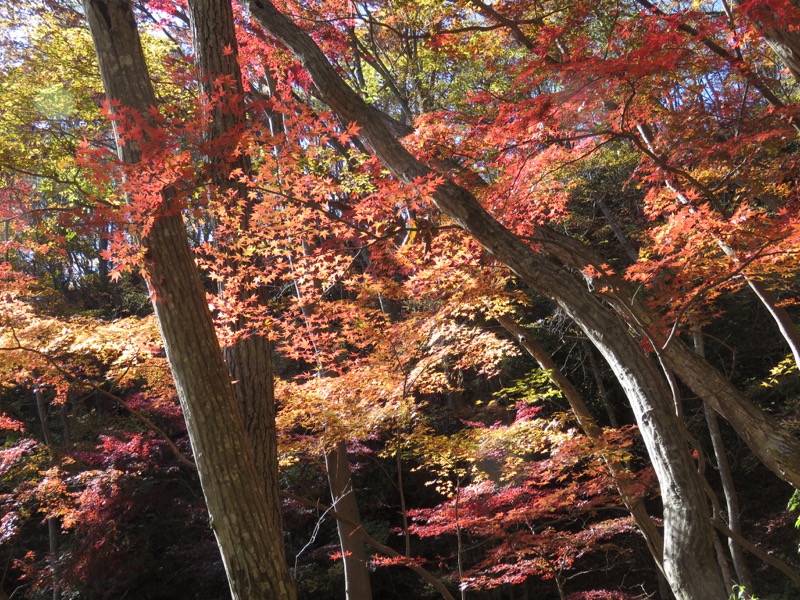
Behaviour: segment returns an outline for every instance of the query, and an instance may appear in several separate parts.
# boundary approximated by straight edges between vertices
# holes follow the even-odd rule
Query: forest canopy
[[[800,267],[800,4],[795,0],[678,1],[429,0],[0,0],[0,600],[391,598],[777,600],[800,594],[798,531],[800,503]]]

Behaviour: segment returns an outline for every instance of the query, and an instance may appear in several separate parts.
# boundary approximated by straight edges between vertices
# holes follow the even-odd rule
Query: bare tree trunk
[[[246,188],[230,180],[230,171],[239,167],[244,174],[250,171],[250,163],[243,152],[234,160],[237,135],[246,124],[242,79],[238,63],[238,46],[235,32],[232,6],[229,0],[189,0],[190,16],[196,63],[200,73],[199,91],[210,98],[222,79],[229,85],[227,103],[212,105],[209,141],[216,151],[208,157],[211,179],[217,190],[219,199],[225,202],[226,192],[233,191],[236,198],[247,205],[239,227],[245,231],[249,228],[250,206]],[[257,330],[223,350],[223,356],[233,381],[236,400],[253,454],[256,468],[266,492],[274,550],[270,558],[281,578],[283,586],[294,596],[294,582],[285,560],[283,536],[277,453],[276,411],[274,394],[271,340]]]
[[[348,600],[371,600],[372,596],[367,557],[362,536],[362,525],[345,443],[340,440],[335,448],[326,453],[325,462],[334,508],[342,518],[337,520],[337,526],[343,559],[345,579],[346,596]]]
[[[668,342],[661,339],[652,339],[656,347],[663,345],[659,352],[666,366],[700,398],[726,419],[764,465],[780,478],[800,489],[800,442],[774,419],[751,402],[729,382],[727,378],[675,336]],[[602,296],[629,325],[641,335],[649,335],[657,322],[643,301],[637,300],[639,293],[628,282],[613,275],[605,275],[604,282],[610,291]],[[534,241],[542,245],[549,254],[566,265],[579,271],[590,265],[597,267],[605,261],[579,241],[546,228],[536,230]],[[619,330],[616,335],[629,335]]]
[[[708,428],[726,502],[727,516],[727,524],[730,530],[741,535],[741,528],[739,522],[739,506],[732,473],[716,413],[711,408],[708,404],[704,404],[704,414]],[[750,575],[741,546],[732,538],[728,536],[728,545],[739,585],[743,586],[749,595],[753,593],[752,581]],[[695,350],[700,356],[705,357],[705,349],[703,337],[698,324],[693,324],[692,336]]]
[[[605,408],[610,424],[613,428],[618,428],[619,424],[615,413],[614,408],[602,378],[602,373],[594,352],[594,349],[587,339],[583,338],[582,340],[585,352],[589,359],[590,367],[598,389],[598,393]]]
[[[145,256],[144,263],[165,348],[183,410],[215,536],[219,546],[234,600],[293,598],[293,590],[287,588],[273,557],[277,551],[266,493],[258,481],[253,456],[237,406],[233,387],[217,340],[207,302],[182,219],[172,206],[172,193],[168,190],[163,194],[164,212],[157,216],[148,234],[140,240]],[[84,8],[94,42],[107,98],[146,115],[156,102],[143,54],[130,0],[84,0]],[[139,163],[139,147],[130,140],[117,146],[121,159],[132,164]]]
[[[52,583],[52,600],[61,600],[61,591],[57,566],[59,555],[59,520],[54,517],[47,517],[46,521],[48,532],[48,560],[50,564]],[[34,392],[39,419],[45,444],[50,452],[53,465],[57,466],[60,462],[58,458],[60,454],[55,444],[48,420],[47,402],[41,389],[37,388]]]
[[[745,276],[748,285],[756,295],[772,317],[792,353],[796,365],[800,370],[800,335],[787,310],[779,305],[774,293],[765,286],[762,282],[755,280],[749,276]]]

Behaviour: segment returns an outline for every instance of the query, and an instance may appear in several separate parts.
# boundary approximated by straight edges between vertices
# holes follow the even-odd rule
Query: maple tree
[[[366,572],[368,555],[355,555],[346,544],[368,541],[370,522],[343,507],[369,458],[392,466],[405,553],[373,562],[422,569],[411,550],[412,531],[444,543],[454,532],[460,584],[478,588],[551,576],[565,598],[563,574],[598,541],[630,530],[630,521],[590,520],[588,530],[521,526],[546,520],[545,509],[576,526],[575,498],[629,509],[677,598],[725,596],[732,576],[714,548],[717,530],[742,537],[721,523],[696,464],[704,458],[683,417],[687,388],[725,418],[769,469],[794,486],[800,483],[800,454],[794,435],[684,343],[728,320],[722,309],[752,287],[793,348],[792,299],[796,279],[796,87],[789,49],[796,32],[767,17],[769,9],[791,21],[792,2],[658,7],[647,2],[558,5],[522,1],[310,3],[252,1],[212,19],[200,3],[143,2],[139,16],[159,22],[147,68],[161,86],[157,101],[143,68],[127,78],[145,90],[120,90],[104,66],[111,121],[124,163],[109,156],[110,130],[97,105],[97,78],[78,77],[72,99],[58,90],[31,97],[28,83],[3,86],[4,106],[23,107],[2,134],[3,198],[8,259],[37,278],[47,272],[52,285],[69,303],[103,288],[110,314],[125,312],[109,278],[134,288],[142,276],[148,280],[192,436],[202,435],[189,386],[219,384],[220,449],[235,447],[244,482],[263,481],[250,504],[264,507],[274,570],[259,583],[292,588],[281,552],[269,339],[274,337],[284,380],[279,389],[283,472],[326,455],[345,568]],[[664,540],[628,476],[627,434],[602,430],[576,389],[511,316],[533,312],[555,316],[532,291],[551,301],[602,354],[632,409],[662,492]],[[495,319],[532,355],[567,399],[586,437],[553,434],[549,457],[530,457],[536,442],[522,435],[513,481],[481,482],[476,465],[504,454],[493,444],[515,428],[475,422],[475,404],[520,351],[488,329]],[[21,501],[32,503],[48,488],[68,507],[62,463],[45,469],[46,435],[33,447],[19,431],[20,421],[7,417],[15,460],[45,474],[37,488],[11,481]],[[45,48],[48,31],[67,31],[82,54],[63,62],[93,73],[80,14],[67,9],[45,19],[23,47]],[[103,467],[85,488],[112,496],[119,452],[153,455],[144,436],[102,441]],[[219,466],[207,466],[196,456],[225,561],[236,551],[219,528],[235,509],[237,498],[213,499]],[[448,468],[456,483],[414,511],[408,480],[422,471],[441,483]],[[53,395],[52,407],[71,385],[45,361],[20,386]],[[30,81],[45,59],[34,52],[29,59],[17,53],[7,81]],[[42,511],[49,523],[97,523],[87,495],[86,510]],[[178,296],[168,294],[177,264],[185,265],[194,283]],[[91,30],[103,33],[104,7],[126,8],[126,3],[90,2],[98,11]],[[478,557],[461,551],[470,535],[492,550]],[[369,596],[367,584],[346,584],[348,596]],[[232,590],[248,580],[227,562]],[[33,344],[42,357],[59,355],[58,345]],[[787,61],[788,73],[769,56],[765,40]],[[561,475],[543,472],[567,454]],[[451,416],[437,423],[438,403],[446,403]],[[203,346],[182,337],[203,330]],[[593,366],[595,383],[601,386],[604,366]],[[161,244],[180,238],[180,253]],[[196,71],[183,60],[194,51]],[[59,339],[51,325],[41,337]]]

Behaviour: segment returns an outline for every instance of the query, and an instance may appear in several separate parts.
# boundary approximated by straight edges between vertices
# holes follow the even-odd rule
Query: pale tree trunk
[[[251,212],[246,188],[231,181],[228,174],[236,167],[247,173],[251,168],[244,152],[232,162],[238,130],[246,125],[243,86],[238,60],[238,47],[234,25],[232,6],[229,0],[189,0],[190,16],[196,65],[200,73],[199,87],[201,94],[211,97],[220,78],[225,78],[228,86],[229,102],[211,107],[209,142],[217,144],[216,153],[208,157],[212,181],[217,188],[219,200],[224,201],[225,193],[232,190],[240,200],[248,204],[240,225],[246,231],[250,226],[249,219]],[[285,587],[294,596],[294,582],[285,560],[282,530],[282,522],[277,453],[276,411],[274,394],[271,341],[261,332],[251,332],[246,337],[223,349],[223,355],[232,379],[237,402],[253,452],[256,470],[265,488],[270,513],[269,528],[274,538],[272,559]]]
[[[252,452],[237,408],[233,387],[217,340],[207,302],[182,219],[170,206],[172,194],[167,190],[163,196],[166,216],[157,218],[148,234],[140,240],[144,253],[144,263],[153,297],[153,303],[192,445],[200,480],[234,600],[263,600],[292,597],[273,558],[276,552],[269,507],[263,485],[259,485]],[[145,115],[156,102],[143,54],[130,0],[83,0],[107,97]],[[134,165],[140,158],[138,147],[131,141],[117,146],[121,159]]]
[[[337,527],[343,559],[346,596],[347,600],[370,600],[372,596],[368,565],[368,559],[363,542],[361,519],[345,443],[340,440],[335,448],[326,453],[325,462],[333,505],[341,519],[337,518]]]
[[[727,516],[727,525],[732,532],[741,535],[741,528],[739,522],[739,506],[732,473],[716,413],[709,405],[704,403],[704,414],[708,428],[726,502]],[[741,546],[732,538],[728,536],[728,545],[739,585],[743,587],[749,595],[754,594],[750,575]],[[699,324],[692,323],[692,337],[695,350],[699,356],[705,357],[705,345]]]
[[[800,369],[800,334],[794,324],[788,312],[785,308],[779,306],[776,296],[760,281],[752,277],[746,272],[742,272],[742,277],[770,314],[793,355],[796,364]],[[663,153],[659,154],[656,149],[654,135],[650,127],[641,123],[637,127],[651,158],[662,168],[666,168],[666,158]],[[674,193],[681,204],[694,210],[690,199],[668,179],[664,179],[666,186]],[[715,238],[715,242],[723,253],[735,263],[740,262],[735,250],[720,238]],[[713,205],[719,207],[719,203],[713,201],[713,196],[710,192],[705,194]],[[718,210],[723,217],[730,218],[720,207]]]
[[[59,519],[49,516],[46,520],[48,531],[48,540],[49,550],[48,555],[53,583],[51,600],[61,600],[61,591],[57,566],[60,550],[59,527]],[[53,466],[60,466],[60,453],[55,443],[48,421],[48,404],[41,389],[36,388],[34,392],[37,410],[41,425],[44,442],[50,452]]]
[[[580,327],[605,357],[628,396],[661,486],[664,503],[664,564],[667,577],[679,600],[725,598],[725,586],[719,576],[713,551],[712,532],[704,493],[676,416],[671,408],[671,395],[659,370],[643,353],[624,325],[591,296],[584,284],[562,268],[558,268],[503,227],[483,209],[472,194],[447,180],[435,191],[434,200],[439,208],[458,223],[499,260],[506,263],[532,288],[555,301]],[[309,36],[285,17],[267,0],[249,0],[248,5],[251,13],[268,33],[276,37],[296,55],[310,74],[323,100],[346,122],[357,122],[361,127],[361,132],[385,166],[404,183],[433,175],[431,170],[419,162],[393,138],[378,115],[344,83]]]

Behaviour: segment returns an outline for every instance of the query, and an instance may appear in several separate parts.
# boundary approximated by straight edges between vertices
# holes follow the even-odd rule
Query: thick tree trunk
[[[337,526],[343,559],[345,579],[346,599],[351,600],[371,600],[372,596],[368,565],[368,559],[364,546],[360,514],[345,444],[342,440],[324,456],[333,503],[337,513],[343,518],[337,520]]]
[[[248,230],[250,212],[246,188],[230,180],[229,174],[232,169],[239,168],[248,173],[250,165],[244,153],[232,160],[238,131],[246,125],[242,79],[238,63],[238,47],[234,25],[232,6],[229,0],[189,0],[190,13],[196,64],[201,78],[199,86],[201,93],[210,98],[221,80],[226,81],[228,95],[225,102],[211,107],[209,141],[212,146],[212,154],[207,157],[212,181],[223,199],[228,191],[234,191],[238,200],[248,204],[240,226],[244,230]],[[295,595],[293,579],[286,563],[283,543],[281,505],[279,486],[271,341],[258,331],[222,350],[232,380],[237,403],[253,453],[256,470],[266,491],[273,551],[270,557],[290,598]]]
[[[671,408],[671,395],[661,374],[653,363],[643,355],[637,343],[628,333],[626,327],[604,308],[573,275],[555,266],[503,227],[481,207],[473,195],[447,180],[436,191],[434,199],[440,209],[456,221],[499,260],[506,263],[531,287],[559,304],[581,328],[604,356],[617,376],[630,401],[661,486],[664,502],[664,558],[665,572],[676,595],[680,600],[722,598],[726,596],[724,584],[719,576],[713,551],[712,532],[703,490],[681,432],[681,426]],[[346,122],[356,122],[378,157],[405,184],[433,173],[409,153],[392,137],[377,114],[343,82],[311,38],[279,12],[268,0],[249,0],[248,5],[252,14],[265,29],[288,47],[307,69],[324,101]]]
[[[214,533],[218,542],[234,600],[292,598],[272,557],[276,551],[269,507],[264,487],[259,485],[252,452],[237,408],[233,387],[219,347],[205,295],[181,217],[170,209],[170,193],[164,193],[165,215],[158,217],[146,237],[141,240],[154,307],[186,421]],[[144,114],[156,103],[142,51],[130,0],[84,0],[84,7],[94,42],[107,97]],[[118,144],[119,156],[126,162],[137,163],[140,156],[136,144]]]
[[[271,559],[280,564],[285,573],[287,587],[293,587],[293,580],[286,564],[282,536],[282,522],[279,477],[277,454],[277,435],[275,421],[275,404],[270,340],[262,336],[252,336],[222,350],[234,387],[237,403],[254,456],[256,471],[265,488],[271,513],[270,522],[275,539],[276,553]]]
[[[800,83],[800,33],[797,28],[797,19],[788,18],[780,15],[771,7],[757,5],[750,8],[747,16],[755,25],[769,46],[790,71],[797,82]],[[796,0],[784,0],[788,9],[796,15],[800,7],[800,3]],[[741,6],[746,3],[741,0],[737,0],[737,5]]]

